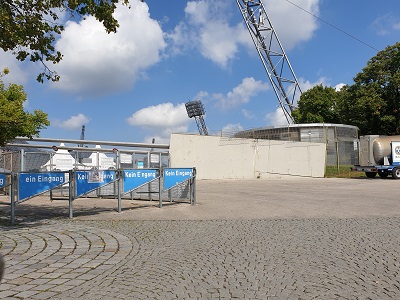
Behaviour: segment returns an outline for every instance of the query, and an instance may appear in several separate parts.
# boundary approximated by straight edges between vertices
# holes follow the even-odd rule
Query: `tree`
[[[6,88],[1,78],[0,80],[0,147],[5,147],[6,144],[18,136],[28,137],[31,138],[39,135],[40,130],[50,125],[50,123],[47,118],[47,114],[40,110],[36,110],[32,113],[26,112],[24,110],[23,105],[26,100],[26,93],[21,85],[11,84]]]
[[[338,94],[333,87],[325,87],[321,85],[316,86],[302,94],[298,103],[298,107],[293,111],[292,115],[296,123],[337,123],[339,119],[338,117],[337,108]]]
[[[343,87],[338,93],[332,88],[317,86],[302,94],[298,103],[298,108],[293,111],[293,115],[295,122],[300,123],[318,122],[336,123],[340,123],[357,126],[361,135],[373,134],[388,135],[395,135],[400,134],[400,43],[397,43],[379,52],[378,54],[369,60],[365,68],[355,76],[353,85]]]
[[[7,52],[11,50],[19,61],[25,61],[28,57],[31,62],[42,62],[44,69],[38,76],[37,80],[42,83],[44,78],[55,81],[59,79],[58,75],[48,67],[48,63],[56,64],[62,60],[62,54],[53,47],[57,36],[65,29],[60,22],[60,13],[66,13],[71,18],[83,17],[91,15],[101,22],[108,33],[116,31],[119,26],[117,20],[112,16],[118,2],[128,5],[129,0],[1,0],[0,5],[0,48]]]
[[[386,134],[388,132],[382,133],[382,127],[386,125],[382,123],[382,109],[386,104],[377,91],[376,87],[367,86],[363,87],[360,87],[356,85],[347,86],[342,89],[340,93],[340,100],[337,107],[340,118],[340,122],[358,127],[360,135],[373,134]]]
[[[400,134],[400,43],[397,43],[392,46],[389,46],[368,61],[367,65],[354,79],[354,84],[343,91],[342,100],[339,106],[339,112],[343,118],[343,122],[353,125],[358,126],[360,130],[360,134],[370,134],[393,135]]]

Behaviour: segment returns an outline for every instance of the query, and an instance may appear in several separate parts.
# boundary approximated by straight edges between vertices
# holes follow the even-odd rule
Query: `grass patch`
[[[326,166],[325,173],[325,177],[328,178],[354,178],[365,177],[365,173],[361,172],[351,171],[351,165],[340,165],[338,166]]]

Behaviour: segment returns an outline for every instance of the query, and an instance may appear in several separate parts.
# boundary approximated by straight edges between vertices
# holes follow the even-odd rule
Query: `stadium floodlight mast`
[[[289,124],[294,123],[294,121],[291,114],[294,108],[295,103],[302,92],[298,81],[287,56],[267,14],[264,6],[261,0],[236,0],[237,4],[245,22],[252,39],[260,57],[265,70],[267,73],[280,105]]]
[[[199,100],[193,100],[195,101],[190,101],[185,104],[187,113],[190,119],[191,118],[195,117],[196,124],[198,128],[200,135],[208,135],[208,133],[205,122],[204,123],[203,115],[205,115],[205,110],[203,105],[201,101]]]

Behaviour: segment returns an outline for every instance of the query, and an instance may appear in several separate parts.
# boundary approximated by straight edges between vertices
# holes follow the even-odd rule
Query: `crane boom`
[[[301,89],[297,79],[288,58],[274,29],[261,0],[236,0],[237,4],[242,15],[255,46],[258,52],[264,68],[267,73],[274,91],[278,99],[280,105],[289,124],[294,123],[294,121],[291,114],[293,110],[296,97],[301,93]]]

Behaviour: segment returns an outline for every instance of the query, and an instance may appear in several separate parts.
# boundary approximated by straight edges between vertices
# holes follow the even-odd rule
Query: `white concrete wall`
[[[265,178],[286,175],[316,177],[324,177],[325,165],[326,145],[319,143],[296,142],[265,140],[241,139],[233,139],[224,137],[176,134],[172,134],[170,142],[170,161],[171,167],[197,167],[197,179],[244,179]]]

